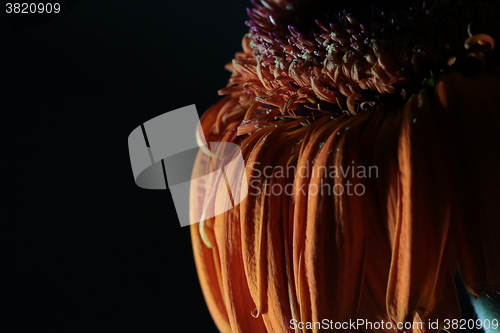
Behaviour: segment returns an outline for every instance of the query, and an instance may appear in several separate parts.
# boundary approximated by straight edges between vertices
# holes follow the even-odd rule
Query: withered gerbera
[[[457,273],[472,296],[500,293],[500,119],[500,60],[493,47],[500,34],[500,3],[496,0],[418,0],[379,4],[379,9],[359,1],[260,0],[248,11],[250,32],[243,38],[243,49],[227,67],[233,73],[228,86],[218,93],[226,96],[204,114],[201,126],[207,141],[239,144],[246,166],[248,197],[231,210],[190,227],[199,277],[210,312],[221,332],[285,332],[352,331],[349,327],[307,327],[292,323],[316,323],[326,319],[336,324],[358,319],[392,324],[379,328],[357,327],[354,331],[453,331],[445,321],[461,318],[455,283]],[[198,217],[208,204],[221,204],[216,197],[208,200],[212,188],[198,184],[191,191],[191,214]],[[200,157],[193,176],[208,174],[213,168]],[[401,327],[397,324],[424,322],[424,326]],[[429,321],[440,323],[430,328]]]

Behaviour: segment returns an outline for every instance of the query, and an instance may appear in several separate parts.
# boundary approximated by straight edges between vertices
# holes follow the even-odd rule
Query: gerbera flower
[[[207,142],[230,142],[240,145],[246,167],[248,197],[231,210],[191,226],[194,252],[201,285],[212,316],[221,332],[289,332],[350,331],[353,327],[305,327],[299,324],[323,322],[342,323],[358,319],[392,324],[377,328],[356,327],[356,331],[437,331],[448,328],[445,320],[460,319],[460,308],[454,280],[458,273],[469,292],[475,297],[500,293],[500,130],[500,108],[497,99],[500,94],[499,59],[494,47],[500,33],[500,3],[494,0],[404,1],[371,8],[361,1],[260,0],[248,11],[250,32],[243,38],[243,49],[227,67],[233,73],[228,86],[218,93],[226,96],[204,114],[201,127]],[[192,216],[199,216],[207,205],[223,205],[211,191],[218,184],[197,185],[191,192]],[[213,167],[200,155],[193,176],[208,174]],[[398,323],[414,323],[425,326],[399,327]],[[227,170],[230,179],[238,171]],[[438,321],[438,328],[427,324]]]

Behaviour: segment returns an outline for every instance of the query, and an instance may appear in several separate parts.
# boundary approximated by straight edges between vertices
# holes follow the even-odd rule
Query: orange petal
[[[311,321],[311,315],[310,292],[307,280],[305,265],[305,251],[308,204],[308,194],[307,189],[310,182],[310,178],[306,173],[303,177],[299,175],[294,179],[293,190],[294,195],[293,210],[293,227],[292,231],[293,257],[293,271],[298,309],[296,309],[299,321],[303,322],[307,322]],[[315,157],[323,138],[326,139],[334,122],[329,122],[327,117],[323,117],[306,128],[304,128],[305,134],[299,153],[298,160],[296,165],[297,173],[301,170],[306,171],[311,169],[311,162]],[[324,125],[330,123],[330,127]]]
[[[448,234],[450,216],[449,187],[446,171],[447,171],[435,118],[435,113],[425,90],[411,97],[404,107],[402,130],[400,135],[398,156],[401,181],[401,215],[397,222],[391,268],[387,294],[387,306],[390,317],[396,322],[412,322],[416,310],[424,321],[435,306],[441,267]]]
[[[222,278],[220,272],[220,261],[214,233],[212,229],[214,218],[204,221],[204,225],[200,230],[200,225],[193,220],[190,226],[194,257],[201,286],[208,308],[219,330],[224,333],[230,333],[231,329],[229,324],[229,320],[222,294]],[[191,182],[192,187],[190,191],[190,209],[191,219],[201,216],[206,199],[209,186],[200,182]],[[201,119],[201,123],[204,134],[208,141],[217,141],[211,131],[221,107],[225,105],[228,99],[226,98],[207,111]],[[192,179],[195,179],[205,175],[212,171],[209,161],[206,157],[204,152],[200,150],[199,155],[194,165]],[[211,243],[212,248],[207,247],[207,241]]]
[[[220,264],[216,249],[209,249],[202,240],[200,235],[198,225],[191,226],[191,233],[194,256],[200,282],[205,299],[211,315],[219,331],[223,333],[232,333],[229,323],[229,319],[221,292],[222,288],[222,282],[220,276]]]
[[[364,221],[366,248],[363,288],[357,317],[372,322],[391,322],[387,314],[385,301],[392,253],[392,240],[399,211],[399,171],[397,159],[398,141],[401,122],[401,113],[396,110],[387,110],[380,106],[373,110],[370,110],[371,118],[365,128],[359,146],[362,151],[363,165],[377,168],[370,177],[365,180],[366,192],[361,198],[361,210],[364,214]],[[372,332],[373,330],[364,327],[363,332]],[[379,332],[395,332],[387,328]]]
[[[318,322],[326,318],[336,322],[347,321],[355,316],[357,312],[363,274],[364,252],[364,237],[361,214],[358,204],[359,197],[352,194],[357,181],[348,168],[354,168],[358,165],[357,150],[349,147],[355,147],[366,118],[366,114],[346,121],[331,121],[311,136],[303,155],[299,160],[298,172],[308,176],[302,176],[297,184],[297,192],[304,205],[296,205],[296,230],[302,229],[304,237],[296,237],[296,250],[302,249],[299,258],[299,286],[307,291],[299,298],[302,317],[309,321]],[[310,177],[309,182],[303,180]]]

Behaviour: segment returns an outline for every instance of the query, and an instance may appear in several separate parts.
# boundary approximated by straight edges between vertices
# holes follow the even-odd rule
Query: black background
[[[145,191],[134,184],[126,142],[130,132],[142,123],[163,113],[195,103],[200,113],[218,100],[217,90],[225,86],[230,75],[223,67],[241,47],[241,40],[247,29],[245,8],[251,5],[247,0],[203,1],[63,0],[64,14],[50,17],[30,14],[6,15],[3,8],[0,12],[0,111],[1,193],[0,210],[0,333],[81,332],[217,332],[202,297],[193,261],[188,227],[180,228],[169,191]],[[463,292],[461,297],[465,318],[473,316],[467,298]]]
[[[230,75],[224,67],[241,48],[241,39],[248,29],[245,25],[247,1],[150,1],[86,0],[63,2],[65,13],[59,16],[43,17],[30,14],[6,15],[2,4],[0,23],[1,209],[0,256],[0,332],[217,332],[203,299],[194,265],[188,227],[180,228],[169,192],[143,190],[135,185],[129,161],[127,139],[131,131],[145,121],[171,110],[195,103],[200,113],[219,99],[216,91],[225,86]]]

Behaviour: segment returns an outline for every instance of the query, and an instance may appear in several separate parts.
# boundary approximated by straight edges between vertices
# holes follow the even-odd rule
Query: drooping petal
[[[213,229],[214,217],[203,222],[203,226],[196,222],[194,219],[202,215],[210,189],[212,188],[210,184],[198,181],[191,183],[192,187],[190,193],[190,214],[192,221],[191,228],[191,234],[194,256],[200,282],[205,299],[210,312],[219,330],[224,333],[230,333],[231,329],[229,323],[229,319],[224,301],[222,286],[222,278],[220,272],[220,259],[218,253],[218,249]],[[201,119],[201,129],[204,135],[212,140],[217,140],[211,131],[221,107],[227,104],[229,98],[225,98],[207,111]],[[200,150],[199,155],[193,169],[192,179],[196,179],[208,174],[213,171],[209,162],[205,155],[206,153]]]
[[[362,165],[374,169],[364,181],[366,193],[360,197],[362,201],[360,205],[364,214],[364,222],[366,246],[366,253],[363,286],[359,310],[357,318],[364,319],[371,322],[389,322],[394,325],[387,314],[386,305],[386,294],[391,262],[393,236],[399,211],[400,190],[399,171],[397,157],[399,131],[402,117],[400,112],[389,112],[383,107],[378,107],[371,111],[371,118],[364,130],[360,143],[361,156],[363,157]],[[386,326],[381,332],[395,332]],[[373,332],[368,328],[364,328],[362,332]]]
[[[268,332],[261,317],[255,318],[252,314],[255,305],[251,295],[245,274],[242,254],[241,233],[238,212],[239,211],[235,209],[219,215],[215,219],[214,228],[215,236],[217,240],[219,249],[219,254],[221,265],[222,289],[231,328],[233,333],[248,332]]]
[[[346,321],[355,316],[357,312],[361,290],[365,252],[364,247],[363,226],[358,224],[362,222],[360,218],[359,197],[353,194],[354,186],[359,184],[353,169],[360,164],[356,150],[347,147],[355,146],[366,118],[361,116],[351,122],[343,120],[327,122],[323,119],[312,125],[299,156],[296,181],[294,185],[295,200],[294,211],[294,269],[298,303],[300,308],[300,321],[305,322],[318,322],[326,318],[337,322]],[[318,332],[315,327],[312,332]]]
[[[290,231],[290,204],[292,200],[291,186],[295,175],[287,169],[294,147],[301,136],[293,135],[287,137],[286,132],[291,128],[301,124],[288,123],[264,128],[243,143],[243,153],[247,163],[249,182],[249,192],[248,196],[241,205],[241,237],[245,271],[251,294],[255,304],[253,316],[262,317],[268,331],[291,332],[290,324],[296,304],[293,280],[291,276],[292,259],[291,254],[291,237],[283,237]]]
[[[243,253],[243,247],[241,235],[240,214],[239,204],[233,207],[234,208],[216,216],[213,223],[213,231],[220,261],[221,288],[228,315],[230,327],[233,333],[240,333],[249,331],[256,332],[267,332],[262,317],[251,316],[255,308],[247,278],[245,274],[244,265],[246,258]],[[228,201],[232,201],[234,197],[228,197],[226,194],[227,189],[223,186],[211,187],[215,191],[215,204],[224,207],[230,206]],[[230,126],[226,125],[229,129],[223,132],[221,142],[239,143],[240,139],[237,136],[237,126]],[[226,175],[224,179],[220,178],[220,182],[230,182],[234,179],[240,176],[242,170],[229,167],[226,170]],[[234,123],[241,123],[240,119]]]
[[[444,256],[450,222],[450,188],[445,161],[440,143],[439,132],[437,128],[435,111],[428,97],[427,90],[424,89],[409,100],[403,108],[403,121],[399,144],[398,156],[401,181],[401,215],[397,222],[387,297],[388,313],[395,322],[411,322],[417,312],[424,321],[433,310],[440,292],[438,285],[442,272],[440,268],[444,262]]]
[[[306,249],[307,226],[308,202],[308,192],[310,181],[310,175],[306,174],[311,172],[312,167],[311,163],[316,155],[321,143],[326,139],[333,123],[328,126],[323,126],[329,122],[325,116],[316,122],[310,125],[306,130],[306,135],[301,146],[296,167],[297,173],[293,186],[294,199],[293,206],[293,227],[292,231],[293,257],[293,270],[297,302],[298,306],[297,313],[301,322],[309,322],[312,320],[310,291],[307,278],[305,249]],[[304,175],[300,174],[304,171]]]

